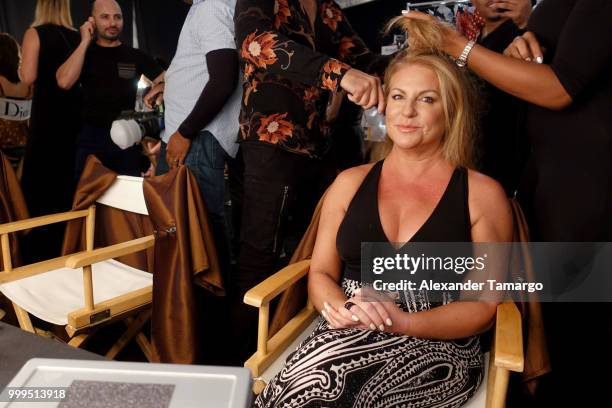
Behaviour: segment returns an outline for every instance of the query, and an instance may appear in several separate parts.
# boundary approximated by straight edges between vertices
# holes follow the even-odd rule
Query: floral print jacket
[[[299,0],[238,0],[235,14],[236,38],[243,74],[243,95],[240,117],[240,142],[263,142],[276,145],[285,150],[319,159],[326,151],[328,146],[327,134],[329,125],[325,120],[325,109],[331,93],[339,90],[339,84],[346,71],[352,67],[368,72],[381,74],[389,59],[372,53],[355,33],[337,4],[330,0],[317,0],[317,11],[313,27]]]

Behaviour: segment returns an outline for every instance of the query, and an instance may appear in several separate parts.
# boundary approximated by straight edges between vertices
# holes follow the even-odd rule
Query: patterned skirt
[[[254,403],[255,407],[297,408],[332,407],[378,408],[401,407],[460,407],[475,393],[483,378],[483,360],[478,336],[452,341],[429,340],[389,333],[357,329],[331,329],[325,320],[321,319],[315,329],[288,358],[283,368],[266,387]],[[345,280],[343,286],[348,297],[358,285]]]

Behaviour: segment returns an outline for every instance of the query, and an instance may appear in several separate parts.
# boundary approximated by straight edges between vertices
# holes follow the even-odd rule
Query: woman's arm
[[[29,86],[35,82],[37,78],[39,53],[40,47],[40,40],[37,32],[35,28],[30,28],[25,31],[22,48],[22,60],[19,69],[19,76],[22,82]]]
[[[461,338],[477,334],[485,331],[491,326],[496,312],[497,302],[467,301],[457,301],[425,311],[413,313],[405,313],[391,303],[383,303],[390,313],[393,324],[391,331],[422,338],[441,339],[447,340]],[[474,242],[511,242],[513,221],[511,208],[502,187],[492,179],[486,176],[470,171],[469,180],[469,207],[472,224],[472,238]]]
[[[560,110],[572,104],[572,98],[563,86],[555,73],[549,65],[541,64],[515,59],[489,50],[479,45],[475,45],[470,53],[467,61],[469,68],[481,77],[503,91],[533,104],[553,110]],[[468,42],[467,39],[449,27],[441,25],[444,37],[443,51],[453,57],[458,59]],[[427,20],[440,24],[434,17],[418,12],[409,12],[404,15],[409,18]]]
[[[308,279],[308,287],[309,297],[314,306],[334,328],[359,326],[361,324],[353,320],[350,313],[344,308],[344,304],[347,299],[339,284],[341,277],[341,261],[336,249],[336,236],[340,225],[344,217],[349,203],[359,186],[368,166],[363,166],[343,171],[336,179],[327,192],[321,211],[317,234]]]
[[[497,53],[479,45],[475,45],[469,55],[467,62],[469,68],[482,78],[501,90],[518,98],[539,106],[553,110],[561,110],[572,104],[572,99],[557,77],[555,73],[549,65],[521,60]],[[449,39],[448,45],[443,51],[456,58],[461,54],[468,42],[465,38],[455,35]]]
[[[308,285],[309,297],[315,308],[320,311],[324,310],[324,302],[328,302],[334,306],[341,306],[347,299],[339,285],[341,274],[341,262],[336,249],[336,235],[346,211],[343,206],[346,174],[339,175],[326,194],[322,208],[308,278]]]

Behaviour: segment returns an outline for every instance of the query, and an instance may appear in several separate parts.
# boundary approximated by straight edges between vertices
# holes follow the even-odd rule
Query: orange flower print
[[[316,89],[310,88],[309,88],[305,90],[303,100],[306,102],[311,102],[315,100],[319,97],[319,93]]]
[[[275,29],[279,29],[281,25],[286,24],[291,14],[287,0],[275,0],[274,9],[274,16],[275,14],[274,25]]]
[[[247,38],[242,42],[241,53],[242,58],[250,62],[259,68],[265,69],[269,65],[273,64],[278,60],[274,48],[277,43],[275,34],[268,32],[264,32],[258,35],[256,31],[247,36]]]
[[[348,68],[348,65],[345,64],[339,61],[334,59],[330,59],[325,63],[324,68],[324,72],[328,74],[335,73],[333,74],[340,75],[342,72],[342,68]]]
[[[325,24],[331,28],[331,30],[335,32],[337,29],[337,24],[342,21],[343,17],[341,11],[330,2],[323,4],[321,8],[321,13],[322,19]]]
[[[342,69],[349,69],[350,67],[346,64],[334,59],[330,59],[325,63],[323,67],[322,80],[322,88],[332,91],[336,91],[338,83],[336,76],[342,75]]]
[[[344,36],[340,41],[339,50],[339,54],[340,58],[345,58],[350,55],[351,51],[350,50],[355,47],[355,42],[354,44],[352,37],[348,37]]]
[[[249,80],[255,69],[253,65],[248,63],[246,63],[244,69],[244,74],[243,72],[244,80]]]
[[[260,141],[271,142],[269,143],[276,144],[279,142],[283,142],[292,137],[294,126],[291,122],[284,120],[288,113],[283,114],[273,114],[262,118],[260,126],[257,132]]]
[[[243,105],[246,106],[248,105],[248,101],[251,94],[257,92],[257,87],[259,83],[255,78],[254,80],[248,83],[244,91],[243,96]]]
[[[337,87],[337,80],[335,79],[332,80],[329,76],[324,76],[322,82],[323,88],[331,91],[335,91]]]

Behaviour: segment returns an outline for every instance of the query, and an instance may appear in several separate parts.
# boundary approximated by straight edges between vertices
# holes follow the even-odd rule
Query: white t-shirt
[[[165,129],[162,139],[167,143],[171,135],[176,131],[192,110],[209,78],[205,55],[210,52],[219,49],[235,49],[234,30],[234,12],[236,0],[194,0],[181,31],[176,53],[165,76],[165,89],[164,93],[165,109]],[[239,79],[236,89],[221,111],[204,129],[212,133],[229,156],[235,157],[238,147],[236,140],[238,135],[241,88]]]

